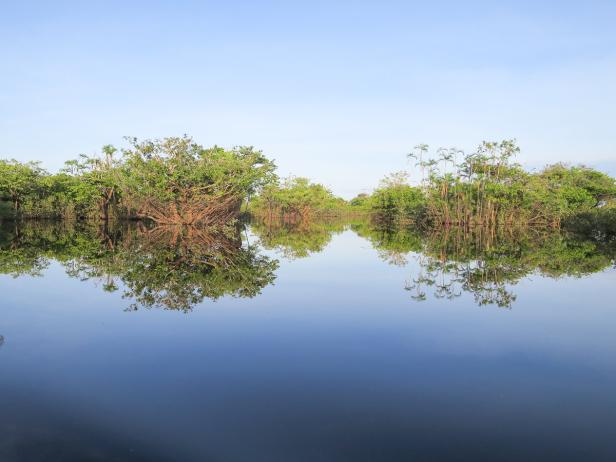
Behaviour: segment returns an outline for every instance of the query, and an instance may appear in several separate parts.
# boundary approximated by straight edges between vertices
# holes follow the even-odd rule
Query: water
[[[33,224],[17,229],[5,223],[0,234],[0,460],[5,461],[423,461],[616,460],[616,322],[614,252],[607,243],[579,240],[553,233],[419,235],[409,231],[384,231],[361,222],[321,224],[295,229],[257,225],[222,238],[191,231],[137,229],[126,226],[119,230],[77,229],[67,225]]]

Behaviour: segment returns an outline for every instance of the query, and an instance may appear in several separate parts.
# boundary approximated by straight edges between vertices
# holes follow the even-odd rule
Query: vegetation
[[[568,218],[564,223],[564,228],[574,234],[606,246],[612,246],[616,247],[616,206],[612,206],[592,210],[576,214]]]
[[[471,155],[454,148],[441,148],[431,154],[427,145],[418,145],[409,156],[420,175],[419,185],[411,186],[407,172],[397,172],[387,176],[371,194],[361,194],[348,202],[334,195],[324,186],[301,177],[278,180],[273,162],[250,146],[226,150],[219,147],[205,148],[186,137],[157,140],[127,139],[127,147],[119,150],[110,145],[104,146],[100,156],[81,155],[77,160],[68,161],[61,172],[51,175],[34,162],[22,163],[12,160],[0,160],[0,218],[54,218],[109,221],[113,219],[139,219],[166,225],[206,226],[212,230],[232,226],[243,210],[274,227],[277,220],[292,224],[305,223],[326,217],[369,213],[382,225],[410,225],[425,228],[467,227],[559,227],[566,223],[568,227],[586,228],[594,226],[607,236],[614,230],[613,212],[597,212],[616,199],[616,184],[614,178],[584,166],[551,165],[538,172],[527,172],[513,160],[519,149],[514,141],[484,142]]]
[[[368,205],[376,217],[378,221],[392,224],[421,223],[425,220],[427,209],[427,198],[423,191],[417,187],[413,187],[408,184],[408,174],[405,172],[397,172],[388,176],[382,180],[379,186],[373,193],[369,199],[365,199],[363,206]]]
[[[16,276],[41,274],[52,259],[60,261],[72,277],[100,280],[105,291],[121,290],[138,305],[187,310],[205,298],[216,299],[224,295],[252,297],[274,280],[277,261],[258,254],[256,246],[242,245],[238,219],[243,209],[253,216],[252,229],[258,238],[257,245],[294,259],[322,251],[334,234],[350,228],[370,241],[384,261],[405,266],[410,258],[417,258],[419,272],[411,277],[405,286],[416,300],[424,300],[431,289],[434,296],[452,298],[469,291],[477,303],[510,306],[516,297],[509,288],[526,275],[537,273],[551,277],[578,276],[600,270],[614,264],[616,252],[616,180],[585,166],[551,165],[538,172],[528,172],[512,160],[519,150],[514,141],[485,142],[469,155],[455,148],[440,149],[431,155],[427,145],[418,145],[410,155],[421,178],[416,186],[410,185],[408,172],[396,172],[384,178],[372,194],[360,194],[349,202],[337,197],[324,186],[301,177],[278,180],[273,162],[250,146],[226,150],[219,147],[205,148],[186,137],[141,141],[130,137],[124,150],[105,145],[100,156],[82,156],[66,163],[62,171],[51,175],[37,163],[0,160],[0,273]],[[23,218],[62,218],[49,227],[38,221],[23,223]],[[348,218],[369,213],[374,220]],[[142,220],[132,225],[126,220]]]
[[[400,172],[387,177],[370,197],[350,201],[364,207],[369,207],[381,222],[405,223],[410,222],[434,227],[463,226],[544,226],[559,227],[563,221],[579,213],[587,212],[616,197],[616,183],[614,179],[598,171],[581,166],[552,165],[537,173],[529,173],[512,160],[519,150],[514,141],[507,140],[500,142],[483,142],[474,153],[467,155],[455,148],[437,150],[436,156],[429,156],[428,145],[418,145],[408,158],[415,160],[421,176],[420,184],[416,187],[409,186],[406,172]]]
[[[91,157],[82,154],[78,159],[67,162],[63,172],[53,175],[46,172],[35,163],[20,163],[16,161],[0,161],[0,202],[9,202],[12,217],[57,218],[95,218],[107,222],[111,217],[148,219],[161,224],[173,224],[218,226],[228,224],[239,216],[241,202],[274,179],[274,164],[261,153],[250,147],[242,147],[227,151],[218,147],[207,149],[187,137],[140,141],[134,138],[128,139],[129,147],[119,152],[112,146],[104,146],[102,155]]]
[[[124,152],[122,191],[128,214],[151,219],[158,223],[207,224],[226,223],[238,217],[242,201],[272,180],[275,166],[262,153],[246,147],[228,151],[218,147],[205,149],[188,138],[174,138],[156,142],[142,142],[132,141],[132,148]]]
[[[272,220],[277,220],[281,219],[292,222],[305,222],[315,217],[319,217],[336,215],[345,210],[347,205],[344,199],[334,196],[330,190],[320,184],[311,182],[309,179],[300,177],[290,177],[281,182],[273,182],[262,188],[261,193],[250,202],[250,212],[263,219]]]

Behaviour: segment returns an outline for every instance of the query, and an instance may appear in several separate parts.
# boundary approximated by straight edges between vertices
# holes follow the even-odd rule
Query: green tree
[[[130,139],[131,147],[123,151],[123,160],[121,187],[124,207],[132,214],[138,217],[151,219],[159,223],[190,224],[198,223],[211,225],[227,223],[238,217],[242,201],[256,192],[273,180],[275,165],[260,152],[250,147],[241,147],[228,151],[218,147],[206,149],[188,137],[141,141]]]
[[[281,183],[272,183],[262,190],[260,195],[251,202],[250,210],[259,216],[271,219],[282,219],[293,221],[306,221],[316,216],[335,215],[348,208],[346,201],[333,195],[331,191],[321,184],[311,182],[309,179],[301,177],[289,177]]]
[[[34,196],[39,192],[40,184],[40,179],[46,174],[37,162],[21,163],[15,160],[0,160],[0,200],[12,203],[13,214],[18,217],[21,213],[23,204]]]

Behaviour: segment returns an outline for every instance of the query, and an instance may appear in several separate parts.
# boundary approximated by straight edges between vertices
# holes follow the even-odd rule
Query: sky
[[[0,157],[39,161],[52,172],[80,153],[96,154],[105,143],[123,147],[123,137],[158,138],[188,134],[205,146],[253,145],[275,160],[281,175],[307,176],[346,198],[371,190],[388,172],[410,169],[412,181],[419,177],[405,157],[415,144],[426,143],[433,148],[455,146],[470,153],[483,140],[516,139],[522,150],[517,160],[532,170],[557,161],[588,164],[616,176],[616,1],[335,1],[123,1],[37,2],[0,0]]]

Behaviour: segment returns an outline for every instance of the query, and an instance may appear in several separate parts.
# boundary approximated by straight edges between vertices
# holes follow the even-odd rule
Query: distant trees
[[[39,181],[44,174],[38,163],[35,162],[21,163],[15,160],[0,160],[0,200],[6,202],[10,202],[14,211],[19,214],[25,202],[37,196],[40,188]]]
[[[407,172],[395,172],[384,179],[371,195],[360,194],[349,202],[336,196],[326,187],[302,177],[277,179],[274,163],[253,147],[240,147],[228,150],[217,146],[206,148],[186,136],[151,140],[127,139],[127,147],[119,150],[110,145],[104,146],[100,155],[82,155],[65,163],[65,169],[55,175],[47,172],[36,162],[23,163],[13,160],[0,160],[0,217],[10,217],[94,219],[106,223],[113,218],[150,220],[160,224],[219,226],[230,223],[239,217],[244,202],[251,213],[262,218],[301,222],[317,217],[369,211],[379,220],[391,224],[409,224],[437,227],[460,226],[558,226],[573,215],[594,210],[616,199],[616,181],[607,175],[587,167],[556,164],[537,172],[528,172],[513,160],[520,149],[513,140],[481,143],[473,153],[467,154],[456,148],[441,148],[432,153],[426,144],[417,145],[408,157],[413,160],[421,179],[418,186],[409,185]]]
[[[605,201],[616,196],[616,184],[614,179],[598,171],[582,166],[570,167],[563,164],[552,165],[537,173],[529,173],[512,160],[520,150],[512,139],[499,142],[483,142],[474,153],[467,155],[455,148],[437,150],[435,156],[429,156],[427,145],[419,145],[411,157],[416,159],[422,178],[419,188],[410,186],[403,174],[397,173],[385,179],[369,200],[371,209],[382,219],[401,222],[408,221],[425,223],[434,226],[464,226],[537,225],[558,227],[563,219],[573,214],[593,209]]]
[[[319,183],[313,183],[305,177],[291,177],[279,182],[273,182],[263,188],[260,194],[250,202],[250,211],[263,218],[274,219],[281,218],[292,221],[306,221],[312,217],[335,214],[346,208],[346,201],[333,195],[331,191]]]
[[[121,164],[119,160],[113,157],[118,150],[110,144],[102,147],[102,157],[81,155],[77,159],[66,162],[63,171],[70,178],[62,177],[52,177],[58,182],[66,186],[74,208],[73,213],[80,217],[97,214],[98,218],[106,222],[110,217],[110,209],[113,207],[117,215],[117,205],[120,199],[121,175],[120,170]]]
[[[396,172],[382,179],[379,186],[373,193],[370,201],[372,210],[376,213],[378,219],[382,221],[397,222],[401,222],[412,221],[417,222],[423,219],[426,208],[426,198],[421,189],[408,184],[408,174],[405,172]]]
[[[352,207],[359,208],[364,208],[368,206],[369,204],[370,195],[365,193],[361,193],[359,194],[349,201],[349,205]]]

